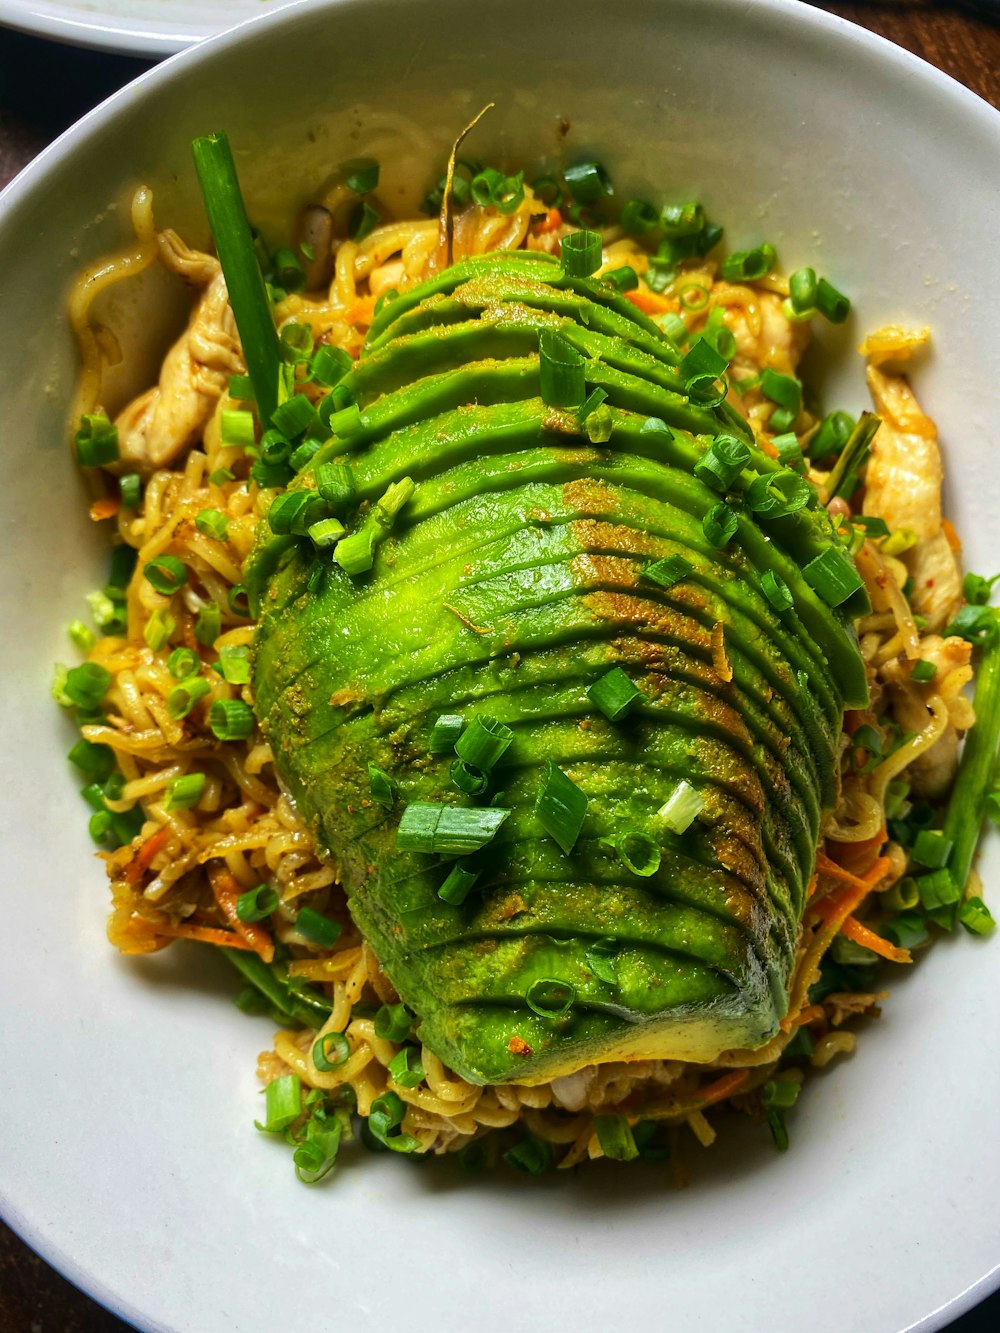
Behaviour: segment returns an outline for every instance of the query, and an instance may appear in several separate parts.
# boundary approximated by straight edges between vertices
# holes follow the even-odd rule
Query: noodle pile
[[[790,1105],[806,1065],[821,1066],[854,1048],[854,1035],[844,1025],[877,1010],[883,991],[827,988],[820,999],[809,998],[831,946],[909,962],[906,950],[864,924],[907,906],[907,852],[886,831],[894,813],[906,806],[904,780],[922,762],[937,769],[924,783],[933,798],[941,798],[954,774],[957,736],[974,721],[962,690],[970,678],[969,644],[931,632],[931,617],[916,618],[905,591],[909,569],[889,541],[866,540],[857,557],[873,611],[857,625],[873,701],[868,710],[847,714],[839,801],[828,822],[806,913],[783,1031],[759,1051],[728,1051],[712,1066],[650,1060],[594,1066],[541,1085],[472,1086],[450,1072],[426,1046],[418,1051],[423,1076],[414,1087],[398,1082],[387,1072],[403,1043],[378,1035],[377,1010],[398,1001],[389,980],[351,921],[334,866],[319,857],[288,796],[280,788],[269,747],[256,731],[246,739],[220,741],[207,720],[216,700],[252,701],[248,677],[231,679],[212,668],[231,652],[250,647],[253,628],[241,590],[242,566],[272,494],[250,478],[253,453],[225,441],[224,414],[245,405],[229,397],[229,376],[246,373],[216,260],[191,250],[173,232],[154,230],[149,192],[141,189],[132,204],[136,244],[81,276],[71,299],[71,318],[84,355],[77,414],[98,411],[102,369],[116,355],[112,336],[91,321],[91,305],[100,291],[156,260],[200,289],[189,326],[165,362],[160,383],[118,417],[123,472],[137,470],[146,484],[139,508],[124,509],[114,487],[94,502],[93,517],[116,526],[115,539],[136,552],[136,566],[124,593],[124,632],[99,637],[88,658],[111,676],[102,719],[82,727],[87,741],[109,747],[124,779],[106,809],[117,815],[141,809],[142,829],[133,842],[105,855],[114,903],[108,929],[111,941],[127,954],[157,951],[179,937],[213,943],[278,966],[290,993],[324,1000],[315,1022],[277,1032],[258,1073],[265,1083],[292,1072],[329,1104],[368,1115],[374,1101],[389,1090],[403,1100],[406,1112],[401,1127],[425,1152],[464,1150],[491,1131],[517,1128],[564,1166],[604,1155],[597,1116],[619,1114],[652,1127],[635,1137],[651,1150],[685,1124],[704,1145],[716,1132],[704,1113],[722,1102],[763,1120],[767,1104],[759,1090],[772,1088],[771,1103]],[[281,296],[275,310],[278,329],[307,325],[316,343],[343,349],[356,358],[372,318],[376,300],[425,279],[438,259],[437,219],[382,223],[359,241],[345,239],[343,218],[354,197],[341,183],[305,216],[311,274],[324,285]],[[716,312],[737,339],[729,400],[752,424],[767,450],[774,407],[753,381],[764,367],[794,375],[809,332],[782,312],[787,283],[773,272],[756,282],[727,282],[707,260],[686,261],[661,292],[646,285],[651,256],[617,226],[604,228],[604,272],[629,266],[639,285],[629,294],[654,319],[671,314],[696,334]],[[557,250],[570,226],[529,189],[513,212],[472,204],[455,216],[454,260],[500,248]],[[161,593],[142,575],[147,562],[165,554],[178,557],[190,573],[178,592]],[[241,921],[235,907],[238,896],[263,884],[277,891],[281,905],[266,921]],[[179,646],[198,654],[180,683],[205,682],[183,717],[167,699],[176,699],[177,675],[167,665]],[[343,929],[332,947],[319,946],[295,929],[304,904]],[[316,1038],[343,1033],[349,1048],[345,1062],[329,1070],[316,1067]],[[198,802],[191,808],[171,802],[177,779],[205,774]],[[881,360],[909,349],[906,335],[886,331],[876,349]],[[808,442],[821,421],[803,408],[794,427],[800,442]],[[937,666],[932,681],[914,682],[908,668],[921,659]],[[198,520],[205,510],[225,516],[215,535]],[[813,464],[808,475],[822,489],[827,476]],[[774,1102],[773,1086],[783,1085],[787,1100]]]

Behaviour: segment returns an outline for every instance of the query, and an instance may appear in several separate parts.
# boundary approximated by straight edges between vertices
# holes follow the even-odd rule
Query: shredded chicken
[[[869,365],[867,378],[874,405],[883,423],[874,440],[866,481],[865,512],[883,517],[892,530],[906,529],[913,533],[917,542],[902,556],[915,583],[910,601],[914,611],[926,619],[929,631],[941,631],[962,605],[961,576],[956,555],[943,528],[941,510],[942,464],[935,425],[921,410],[906,380]]]
[[[243,373],[244,366],[237,332],[220,266],[216,258],[188,248],[175,233],[167,231],[160,236],[161,257],[167,268],[201,291],[188,325],[164,359],[158,383],[127,406],[118,416],[120,459],[116,468],[122,472],[138,472],[144,477],[172,463],[200,437],[226,387],[229,375]]]

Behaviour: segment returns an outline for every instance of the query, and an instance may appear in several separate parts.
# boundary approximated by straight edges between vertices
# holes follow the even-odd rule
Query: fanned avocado
[[[824,511],[812,504],[774,518],[746,501],[751,484],[786,471],[760,451],[736,413],[691,401],[678,348],[606,282],[568,276],[551,257],[521,253],[465,260],[382,307],[358,363],[336,391],[350,407],[331,417],[332,435],[292,486],[310,520],[335,515],[350,533],[377,536],[368,570],[309,538],[302,522],[262,524],[247,580],[259,621],[254,654],[255,703],[279,770],[321,845],[339,868],[354,917],[419,1024],[419,1037],[462,1076],[475,1082],[540,1082],[595,1061],[645,1056],[710,1061],[726,1048],[759,1046],[778,1031],[823,810],[833,804],[843,708],[866,703],[867,685],[851,617],[864,609],[864,592],[848,588],[832,608],[801,571],[819,558],[848,561]],[[492,809],[496,833],[483,849],[464,855],[398,849],[396,834],[405,811],[430,807]],[[588,431],[583,412],[548,406],[541,396],[539,337],[549,329],[585,358],[586,391],[602,390],[601,430]],[[512,740],[487,776],[455,786],[454,756],[430,739],[443,714],[509,727]],[[737,531],[721,549],[706,534],[704,519],[721,498],[694,470],[722,433],[743,440],[750,457],[726,493]],[[556,769],[587,799],[579,834],[561,847],[535,807]],[[596,706],[590,691],[615,668],[642,694],[617,721]],[[696,794],[697,817],[672,828],[662,812],[684,783]],[[476,882],[462,901],[444,901],[438,890],[459,871]],[[623,832],[657,853],[641,865],[619,851]],[[348,468],[351,483],[339,500],[330,491],[329,464]],[[652,564],[673,560],[676,580],[647,576]]]

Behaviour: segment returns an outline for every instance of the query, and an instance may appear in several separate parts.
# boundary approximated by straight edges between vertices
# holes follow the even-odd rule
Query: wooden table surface
[[[57,134],[110,93],[150,66],[148,61],[73,49],[0,28],[0,188]],[[1000,0],[884,0],[873,3],[824,3],[818,6],[886,37],[934,64],[1000,109]],[[121,1333],[129,1327],[75,1289],[36,1256],[0,1222],[0,1332],[5,1333]],[[1000,1328],[1000,1293],[950,1326],[950,1333],[993,1333]]]

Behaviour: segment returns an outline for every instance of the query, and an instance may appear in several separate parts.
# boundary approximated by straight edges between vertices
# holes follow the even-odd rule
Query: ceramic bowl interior
[[[191,947],[141,961],[119,959],[103,939],[106,891],[65,756],[72,732],[47,695],[53,662],[70,657],[64,628],[103,579],[104,553],[67,452],[67,416],[76,366],[64,304],[71,276],[127,239],[129,191],[141,180],[153,186],[158,222],[207,241],[187,145],[197,133],[227,129],[255,218],[273,240],[339,161],[366,153],[381,159],[385,197],[405,211],[439,172],[452,137],[486,101],[497,102],[473,143],[477,157],[535,168],[594,153],[609,165],[619,197],[701,198],[736,247],[770,238],[785,269],[813,263],[856,300],[848,325],[819,332],[813,367],[829,403],[857,411],[865,404],[861,362],[853,351],[863,332],[888,320],[933,328],[933,346],[912,368],[922,400],[940,423],[948,471],[948,508],[976,571],[1000,568],[999,485],[992,457],[1000,267],[994,236],[1000,117],[954,84],[859,30],[787,0],[625,0],[473,5],[464,0],[311,0],[177,57],[91,115],[17,181],[0,202],[0,390],[7,461],[0,499],[5,546],[2,849],[9,938],[0,979],[5,1096],[0,1101],[0,1173],[8,1215],[47,1256],[145,1329],[268,1328],[288,1312],[325,1311],[361,1330],[403,1320],[417,1333],[471,1310],[481,1331],[540,1326],[721,1328],[733,1320],[774,1333],[934,1329],[985,1289],[995,1265],[1000,1142],[985,1129],[1000,1098],[999,945],[962,938],[944,942],[898,983],[854,1056],[811,1082],[794,1116],[792,1151],[779,1156],[753,1127],[739,1127],[696,1163],[692,1188],[674,1193],[663,1172],[598,1167],[538,1185],[505,1177],[463,1183],[449,1167],[364,1158],[314,1192],[295,1183],[285,1150],[255,1135],[255,1057],[271,1033],[230,1006],[226,969]],[[180,293],[151,276],[117,291],[101,311],[128,349],[113,392],[120,397],[145,382],[184,310]],[[992,842],[981,864],[988,891],[1000,865]]]

